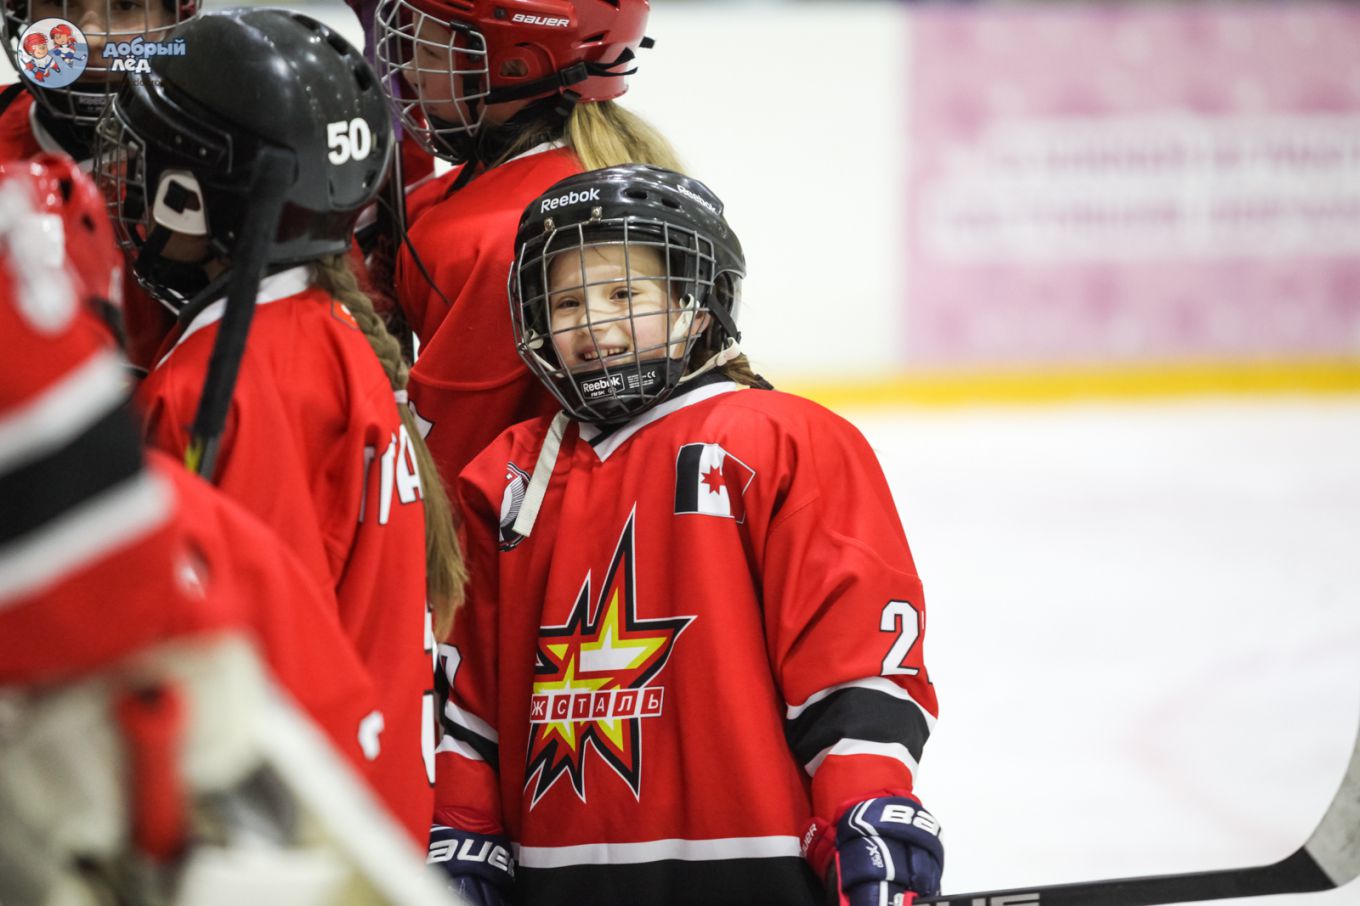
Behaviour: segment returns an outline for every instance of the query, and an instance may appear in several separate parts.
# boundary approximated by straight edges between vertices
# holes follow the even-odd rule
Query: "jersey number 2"
[[[909,602],[901,600],[891,600],[885,606],[882,612],[880,623],[880,632],[897,632],[898,636],[883,661],[881,675],[885,676],[906,675],[918,675],[919,668],[905,666],[904,662],[919,638],[921,630],[919,612]]]

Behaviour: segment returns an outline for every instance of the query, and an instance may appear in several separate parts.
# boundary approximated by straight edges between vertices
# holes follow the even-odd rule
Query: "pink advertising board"
[[[1029,365],[1360,357],[1360,8],[1353,4],[1276,3],[954,5],[918,8],[911,18],[906,355],[912,366]]]

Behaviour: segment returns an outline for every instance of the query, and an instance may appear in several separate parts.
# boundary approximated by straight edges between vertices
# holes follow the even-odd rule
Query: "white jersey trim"
[[[825,760],[831,756],[870,755],[889,758],[898,761],[908,768],[915,780],[919,769],[918,761],[904,745],[897,743],[886,743],[855,739],[842,739],[820,752],[803,766],[810,777],[814,776]]]
[[[499,736],[497,730],[477,716],[457,706],[453,701],[449,700],[445,703],[444,714],[449,721],[470,731],[494,743],[499,743]]]
[[[729,381],[723,381],[692,390],[659,404],[616,430],[597,445],[591,442],[603,432],[596,426],[586,422],[580,423],[580,437],[591,445],[601,462],[605,460],[641,429],[676,411],[705,401],[720,395],[744,389],[742,385]]]
[[[260,283],[256,299],[257,307],[294,296],[308,289],[314,281],[311,268],[307,265],[299,265],[264,278]],[[223,296],[209,304],[196,315],[171,349],[155,366],[160,367],[189,336],[222,320],[227,299]]]
[[[468,760],[481,762],[486,761],[474,748],[450,735],[445,735],[435,750],[436,754],[451,752]]]
[[[95,496],[34,532],[0,548],[0,611],[14,603],[17,599],[73,574],[110,552],[135,542],[140,537],[156,529],[169,518],[173,498],[167,486],[152,474],[142,471],[132,478]]]
[[[26,404],[0,419],[0,472],[15,468],[69,442],[124,401],[127,377],[120,359],[111,353],[100,352],[89,358]]]
[[[769,836],[710,839],[704,840],[668,839],[631,843],[603,843],[553,847],[536,847],[515,845],[516,859],[521,866],[537,869],[549,869],[585,865],[615,865],[644,863],[662,860],[715,861],[736,859],[796,857],[801,856],[800,841],[797,836]]]
[[[882,693],[915,705],[922,713],[929,731],[934,732],[936,718],[903,688],[885,677],[878,676],[852,680],[823,689],[809,696],[807,700],[800,704],[787,706],[787,718],[791,720],[796,719],[811,706],[842,690],[852,688],[861,688]]]
[[[561,140],[552,140],[532,147],[504,162],[507,163],[520,160],[528,157],[565,147],[565,142]]]

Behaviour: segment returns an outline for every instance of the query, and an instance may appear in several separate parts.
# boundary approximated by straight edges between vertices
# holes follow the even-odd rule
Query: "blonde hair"
[[[611,100],[577,105],[567,121],[565,133],[566,143],[575,153],[586,171],[601,169],[628,163],[650,164],[678,172],[684,172],[678,157],[668,140],[654,127],[641,117],[627,110]]]
[[[741,354],[717,369],[729,380],[748,387],[762,389],[774,389],[771,383],[755,371],[745,354]]]
[[[410,440],[417,464],[424,500],[427,578],[427,595],[433,610],[436,636],[443,639],[451,627],[455,611],[462,602],[467,573],[455,529],[453,509],[432,458],[408,406],[395,403]],[[387,330],[368,296],[362,291],[350,266],[348,256],[341,253],[314,262],[318,286],[344,304],[355,318],[382,365],[393,391],[406,390],[409,371],[397,341]]]
[[[668,140],[654,127],[641,117],[611,101],[576,104],[563,127],[553,116],[542,115],[530,120],[490,167],[497,166],[544,142],[561,138],[576,155],[586,171],[631,163],[650,164],[683,173],[678,156]]]

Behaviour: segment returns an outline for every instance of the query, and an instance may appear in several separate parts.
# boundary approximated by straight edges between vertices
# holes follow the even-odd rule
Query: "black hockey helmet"
[[[700,181],[654,166],[630,164],[575,175],[557,183],[527,207],[518,227],[508,292],[518,351],[530,370],[539,377],[573,418],[603,424],[622,422],[668,398],[682,382],[728,362],[739,354],[737,321],[745,262],[740,243],[724,218],[722,202]],[[584,299],[592,294],[616,299],[597,312]],[[655,342],[643,343],[643,319],[652,319]],[[601,338],[620,327],[626,330],[625,340]],[[644,313],[634,299],[656,298]],[[606,257],[615,264],[600,268]]]
[[[273,270],[347,250],[358,214],[376,196],[392,151],[392,128],[383,93],[367,61],[338,32],[308,16],[281,9],[238,9],[204,14],[177,28],[171,38],[183,40],[184,54],[152,57],[150,74],[131,76],[115,97],[99,125],[94,171],[105,192],[120,244],[137,255],[133,270],[152,293],[176,310],[206,284],[206,278],[160,256],[171,232],[208,237],[212,255],[232,262],[234,249],[260,205],[258,171],[267,159],[282,167],[280,209],[266,253],[268,268]]]

